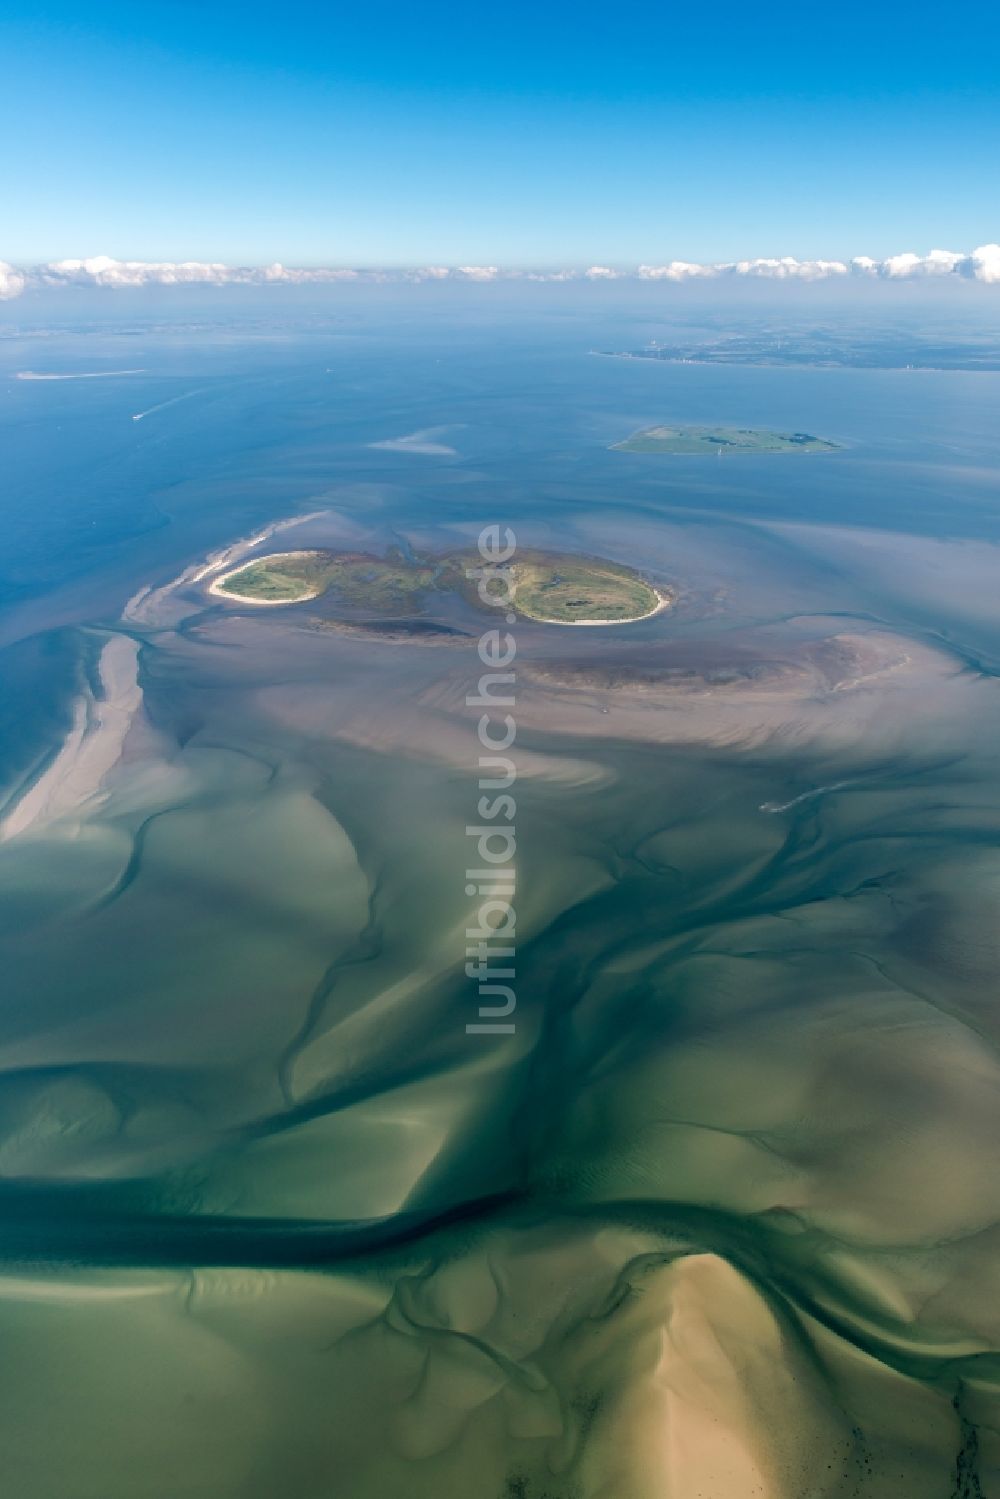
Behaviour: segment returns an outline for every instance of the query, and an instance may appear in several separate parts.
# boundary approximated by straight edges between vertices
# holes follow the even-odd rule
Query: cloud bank
[[[0,300],[10,299],[19,296],[24,289],[25,283],[25,276],[6,262],[0,260]]]
[[[640,279],[682,282],[699,278],[751,278],[777,280],[815,281],[849,277],[878,278],[894,280],[947,276],[959,276],[989,284],[1000,284],[1000,245],[994,243],[981,246],[971,252],[956,252],[936,249],[923,256],[908,251],[882,260],[860,255],[848,261],[816,259],[799,260],[792,257],[768,258],[709,264],[674,261],[660,266],[640,265],[635,273]],[[593,267],[585,274],[597,276],[615,274],[601,267]]]
[[[0,300],[14,299],[30,289],[60,286],[123,288],[174,285],[300,285],[351,282],[406,282],[449,281],[485,283],[501,280],[564,281],[629,280],[682,283],[694,281],[740,279],[803,282],[856,278],[894,281],[927,278],[958,277],[986,284],[1000,284],[1000,244],[990,243],[967,253],[936,249],[923,256],[909,251],[878,260],[860,254],[848,261],[786,257],[707,263],[673,260],[660,265],[644,264],[631,268],[593,265],[585,269],[531,271],[501,268],[495,265],[432,266],[391,270],[329,267],[291,268],[277,262],[266,267],[232,266],[217,262],[161,262],[123,261],[104,256],[17,267],[0,260]]]

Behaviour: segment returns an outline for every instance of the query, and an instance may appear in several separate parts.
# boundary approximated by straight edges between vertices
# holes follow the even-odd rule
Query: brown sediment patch
[[[823,739],[837,742],[873,739],[888,741],[908,721],[929,720],[950,710],[944,705],[953,698],[956,712],[970,690],[945,654],[887,632],[843,633],[823,640],[788,644],[779,654],[741,650],[727,658],[716,649],[699,658],[695,648],[682,655],[650,655],[632,659],[523,661],[517,721],[525,727],[597,738],[622,738],[667,743],[749,747],[779,740],[791,744]]]
[[[777,649],[763,642],[745,643],[736,649],[726,642],[698,640],[671,644],[667,648],[589,657],[542,658],[524,663],[521,674],[529,679],[571,689],[603,689],[652,701],[668,700],[683,692],[718,695],[724,693],[778,694],[792,697],[848,690],[903,672],[921,649],[887,632],[844,633],[812,641],[787,640]],[[924,665],[930,658],[941,660],[940,654],[926,649]]]
[[[466,646],[477,639],[474,633],[436,620],[422,619],[395,620],[391,619],[369,620],[324,619],[316,617],[309,620],[310,627],[319,631],[327,631],[352,638],[381,644],[426,645],[437,647]]]

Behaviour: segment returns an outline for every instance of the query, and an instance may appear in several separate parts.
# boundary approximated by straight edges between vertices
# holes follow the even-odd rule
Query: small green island
[[[839,444],[804,432],[784,433],[765,430],[699,426],[675,426],[659,425],[637,431],[622,442],[612,445],[612,451],[655,454],[700,455],[712,454],[720,456],[738,453],[754,453],[829,452],[839,450]]]
[[[652,616],[668,605],[669,599],[631,569],[603,559],[541,552],[522,552],[512,564],[511,571],[514,610],[526,618],[542,623],[595,625],[637,621]]]
[[[653,616],[669,606],[670,599],[632,569],[605,559],[524,549],[505,567],[485,568],[479,555],[467,551],[438,555],[406,554],[394,547],[383,556],[320,549],[273,554],[245,563],[214,579],[208,592],[227,601],[265,606],[298,604],[330,594],[336,604],[380,618],[422,614],[433,594],[454,593],[476,608],[493,613],[499,607],[482,599],[479,591],[508,601],[508,609],[522,618],[543,624],[599,626],[633,622]],[[470,580],[468,572],[479,569],[481,575]]]
[[[383,558],[360,553],[313,550],[272,554],[243,565],[214,580],[209,591],[217,596],[257,604],[288,604],[306,602],[333,590],[342,603],[381,612],[405,609],[417,596],[435,585],[436,568],[408,560],[395,548]]]

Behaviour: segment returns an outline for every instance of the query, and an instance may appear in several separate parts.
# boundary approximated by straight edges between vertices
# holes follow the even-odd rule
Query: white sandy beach
[[[543,619],[527,615],[521,616],[530,622],[575,627],[607,627],[636,622],[653,617],[670,607],[672,601],[669,596],[661,594],[659,590],[653,589],[659,601],[654,608],[642,614],[618,619],[590,619],[568,620]]]

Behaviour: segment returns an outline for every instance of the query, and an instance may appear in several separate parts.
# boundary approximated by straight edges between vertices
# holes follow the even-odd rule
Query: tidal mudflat
[[[371,354],[325,347],[315,370],[257,351],[258,385],[239,386],[223,350],[213,398],[223,449],[191,400],[133,428],[134,381],[23,382],[18,397],[89,401],[97,473],[118,440],[170,526],[102,553],[101,587],[71,571],[8,600],[10,681],[54,684],[48,717],[25,685],[0,847],[4,1000],[0,1046],[5,1441],[10,1485],[24,1499],[274,1499],[386,1499],[735,1499],[976,1499],[1000,1474],[996,998],[1000,839],[998,542],[987,513],[990,401],[942,415],[949,376],[921,411],[876,373],[771,373],[763,421],[781,430],[823,430],[828,409],[852,446],[834,465],[775,464],[784,478],[683,458],[624,477],[607,425],[655,420],[667,384],[696,421],[748,401],[760,371],[694,370],[568,355],[562,343],[528,389],[521,354],[469,347],[462,371],[442,374],[388,336]],[[578,631],[512,611],[516,653],[518,1027],[510,1036],[469,1036],[467,826],[478,816],[474,710],[483,616],[459,590],[366,612],[327,592],[266,610],[209,592],[211,582],[262,552],[465,555],[483,523],[512,527],[524,551],[603,559],[671,599],[658,614]],[[386,432],[448,428],[447,454],[379,446]],[[244,459],[242,435],[265,374],[273,425]],[[338,359],[393,418],[323,383]],[[190,465],[166,472],[154,421],[173,423]],[[865,523],[849,507],[883,488],[888,498]],[[156,340],[121,365],[165,357]],[[45,610],[59,625],[30,651]],[[930,446],[914,468],[915,426]]]

